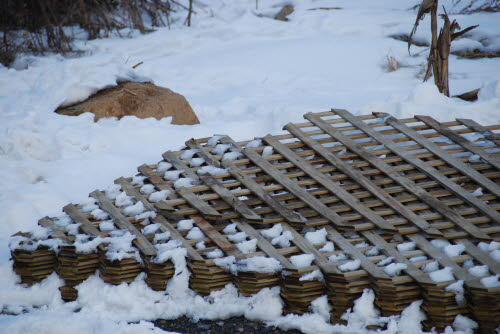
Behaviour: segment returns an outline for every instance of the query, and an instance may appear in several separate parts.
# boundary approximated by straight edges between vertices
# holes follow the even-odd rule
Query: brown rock
[[[90,112],[95,114],[95,122],[101,118],[112,117],[121,118],[128,115],[133,115],[139,118],[145,118],[152,117],[159,119],[172,116],[172,120],[171,124],[184,125],[198,124],[199,120],[186,99],[181,95],[170,90],[170,89],[157,86],[151,83],[127,82],[121,82],[117,86],[101,90],[84,101],[73,105],[59,108],[54,112],[70,116],[77,116],[85,112]]]

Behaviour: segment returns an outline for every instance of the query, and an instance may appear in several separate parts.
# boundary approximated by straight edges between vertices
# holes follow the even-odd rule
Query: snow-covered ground
[[[413,303],[401,317],[378,318],[372,302],[373,294],[368,290],[349,316],[349,326],[331,325],[326,322],[328,306],[324,297],[314,304],[314,313],[302,317],[281,315],[281,306],[277,289],[263,291],[250,298],[239,297],[232,286],[205,299],[194,296],[180,280],[171,283],[168,294],[150,291],[141,277],[129,286],[108,286],[95,276],[80,285],[77,302],[63,304],[56,289],[62,282],[54,275],[29,289],[18,286],[9,260],[8,239],[15,231],[32,229],[42,216],[58,216],[64,204],[81,202],[94,189],[103,189],[118,177],[132,175],[141,163],[157,163],[163,151],[179,148],[187,139],[225,133],[238,140],[279,132],[286,122],[299,121],[305,112],[326,110],[332,107],[345,108],[357,114],[385,111],[401,118],[424,113],[443,121],[458,117],[472,118],[483,124],[500,123],[500,59],[465,60],[452,56],[450,60],[450,87],[453,95],[482,87],[478,101],[474,103],[443,97],[431,83],[421,83],[427,51],[425,47],[412,47],[412,56],[408,55],[406,44],[386,36],[410,32],[416,12],[408,9],[418,1],[384,0],[298,0],[288,23],[269,18],[281,8],[283,1],[260,1],[256,11],[254,0],[210,0],[205,7],[197,7],[192,28],[177,26],[145,35],[78,42],[78,47],[88,52],[82,58],[66,59],[59,56],[29,57],[17,63],[18,68],[30,63],[25,69],[0,69],[0,311],[0,333],[59,333],[72,331],[79,333],[148,333],[160,331],[146,321],[128,326],[126,322],[176,317],[185,314],[194,318],[213,318],[243,315],[286,328],[298,328],[308,333],[360,333],[365,323],[389,322],[387,333],[419,333],[421,316],[418,303]],[[202,122],[194,126],[173,126],[166,120],[124,118],[120,121],[109,119],[94,123],[91,115],[68,117],[52,113],[57,106],[84,99],[96,90],[113,84],[119,79],[149,80],[185,95]],[[456,42],[455,49],[482,47],[500,50],[500,13],[476,13],[469,15],[453,15],[463,27],[480,24],[469,37]],[[386,72],[387,56],[395,57],[403,66],[394,72]],[[472,324],[465,319],[458,318],[453,330],[468,332]],[[416,39],[428,39],[428,18],[421,23]],[[318,7],[341,7],[341,10],[306,10]],[[134,70],[131,66],[142,61],[143,65]],[[451,8],[451,0],[443,3]]]

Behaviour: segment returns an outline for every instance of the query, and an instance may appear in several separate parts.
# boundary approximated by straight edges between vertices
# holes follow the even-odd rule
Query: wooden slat
[[[470,280],[475,278],[470,274],[463,268],[459,266],[456,262],[451,259],[443,252],[439,249],[435,247],[428,241],[422,236],[418,234],[412,234],[407,237],[412,241],[422,250],[428,255],[435,260],[441,265],[445,267],[450,267],[458,279],[465,281]]]
[[[211,220],[220,219],[222,215],[211,207],[208,203],[202,200],[191,191],[187,188],[182,188],[177,191],[179,195],[183,198],[192,206],[202,214],[206,218]]]
[[[258,166],[276,181],[318,213],[338,227],[347,228],[353,228],[347,224],[339,215],[332,211],[320,201],[308,193],[294,182],[285,176],[271,164],[263,158],[252,149],[246,149],[242,151],[252,162]]]
[[[380,200],[423,231],[431,235],[438,236],[442,236],[442,233],[432,227],[423,219],[410,210],[395,199],[360,172],[357,171],[348,164],[330,152],[326,148],[310,137],[304,132],[291,123],[289,123],[284,128],[294,135],[326,160],[330,164],[359,184]]]
[[[72,238],[65,234],[64,230],[58,226],[53,222],[53,220],[46,216],[46,217],[41,218],[38,222],[38,226],[39,225],[43,227],[51,229],[52,232],[51,235],[53,238],[57,238],[67,243],[72,243]]]
[[[411,262],[397,250],[388,243],[378,233],[371,231],[364,231],[360,233],[369,240],[375,245],[382,250],[389,256],[393,257],[398,263],[403,263],[407,265],[407,267],[404,271],[410,276],[418,282],[428,284],[433,284],[432,280],[430,280],[428,276],[421,271]]]
[[[285,158],[306,173],[329,191],[354,210],[370,221],[373,225],[385,230],[393,233],[397,231],[395,227],[389,224],[382,218],[365,206],[358,200],[340,186],[333,182],[330,178],[319,172],[302,158],[295,155],[293,151],[278,141],[269,136],[266,136],[262,139],[271,146]]]
[[[251,225],[246,222],[237,220],[233,220],[234,223],[236,223],[239,230],[246,233],[250,238],[257,239],[257,245],[259,249],[260,249],[269,256],[279,261],[284,268],[291,270],[295,270],[296,268],[290,261],[276,250],[269,241],[262,236],[259,232],[254,229]]]
[[[265,191],[263,187],[261,186],[250,177],[245,174],[240,170],[233,165],[231,161],[227,161],[223,163],[228,170],[231,175],[236,179],[253,194],[259,198],[265,203],[272,209],[289,222],[294,223],[304,223],[300,216],[275,199]]]
[[[325,228],[327,232],[328,239],[332,241],[337,245],[345,252],[350,255],[354,259],[359,259],[361,263],[361,267],[376,279],[385,279],[387,280],[391,278],[386,274],[377,266],[372,262],[362,253],[331,226],[327,225]]]
[[[216,159],[215,160],[214,156],[208,153],[204,150],[203,146],[199,144],[196,140],[192,139],[185,142],[186,146],[190,148],[191,149],[196,149],[198,150],[197,154],[203,158],[208,165],[212,165],[218,167],[220,166],[220,162]]]
[[[480,239],[489,240],[492,239],[477,227],[468,222],[439,200],[417,185],[413,182],[398,173],[394,168],[383,161],[351,140],[317,117],[313,114],[309,113],[304,116],[310,120],[320,128],[343,144],[352,151],[369,162],[375,167],[379,169],[410,192],[428,204],[441,214],[471,235]],[[397,145],[393,143],[374,131],[368,126],[344,110],[335,110],[339,115],[370,135],[375,139],[389,148],[389,149],[398,151],[402,158],[413,164],[417,164],[425,166],[421,161],[412,157],[404,151],[400,151]],[[451,186],[451,192],[457,188],[462,189],[447,179],[444,181]],[[442,174],[437,175],[444,177]]]
[[[199,183],[199,179],[197,175],[189,168],[185,168],[187,167],[185,163],[180,160],[173,152],[169,151],[166,152],[162,154],[162,155],[165,160],[173,165],[177,170],[182,170],[183,172],[182,173],[187,177],[192,179],[194,184],[195,183]]]
[[[477,247],[471,242],[467,239],[462,239],[458,241],[458,242],[466,247],[466,252],[471,256],[481,263],[488,266],[489,270],[495,274],[500,274],[500,262],[497,262],[486,253]]]
[[[166,218],[160,215],[156,215],[156,217],[152,219],[153,223],[160,223],[160,232],[169,232],[172,238],[181,242],[184,248],[186,248],[189,257],[194,260],[198,260],[202,261],[203,259],[199,254],[182,236],[167,220]],[[140,200],[143,204],[146,209],[152,211],[157,211],[153,204],[146,199],[143,195],[124,178],[120,178],[114,181],[116,184],[120,184],[128,196],[133,196],[136,200]]]
[[[232,256],[230,255],[236,256],[240,254],[239,250],[211,225],[207,221],[200,217],[192,217],[193,220],[196,226],[200,228],[203,233],[212,240],[215,245],[224,251],[227,255]]]
[[[122,229],[126,229],[132,234],[136,237],[133,242],[142,253],[147,256],[153,256],[157,254],[156,248],[152,245],[142,233],[136,229],[122,213],[112,204],[110,200],[106,198],[104,194],[98,190],[97,190],[89,194],[96,199],[103,210],[104,210],[112,217],[115,224]]]
[[[199,176],[203,183],[207,185],[216,193],[238,213],[244,218],[248,220],[257,221],[262,221],[262,217],[257,214],[245,204],[240,200],[229,190],[222,185],[217,180],[212,177],[204,176]]]
[[[101,232],[88,220],[86,216],[79,211],[73,204],[67,204],[63,209],[64,212],[69,215],[72,220],[77,223],[81,224],[79,228],[85,233],[94,236],[100,236]]]
[[[470,119],[459,119],[461,118],[455,120],[459,121],[458,122],[473,130],[474,132],[478,132],[483,135],[488,139],[493,142],[498,146],[500,146],[500,134],[494,133],[492,131],[485,127]]]
[[[453,141],[468,150],[493,166],[500,171],[500,160],[487,152],[483,149],[476,145],[471,142],[464,137],[459,135],[450,129],[445,127],[440,123],[431,117],[429,116],[417,115],[414,117],[431,127],[435,130]]]
[[[428,139],[425,138],[420,134],[401,123],[395,118],[385,113],[376,113],[384,117],[390,116],[384,121],[403,133],[445,162],[456,169],[499,198],[500,198],[500,187],[496,184],[482,175],[474,169],[457,159]],[[482,206],[489,208],[486,204],[469,193],[464,191],[461,187],[455,185],[459,190],[464,192],[464,194],[456,193],[462,196],[467,197],[467,201],[474,205],[478,206],[482,211]],[[421,169],[424,173],[430,173],[429,176],[436,178],[436,169],[424,164],[427,168],[425,170]],[[488,215],[492,214],[491,218],[500,223],[500,215],[496,212],[483,212]],[[446,177],[442,176],[443,180],[449,181]],[[447,186],[447,184],[442,185]]]

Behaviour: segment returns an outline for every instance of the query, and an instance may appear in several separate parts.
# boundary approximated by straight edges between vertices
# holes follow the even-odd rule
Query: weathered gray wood
[[[156,213],[156,209],[153,204],[148,201],[139,190],[138,190],[128,181],[125,178],[121,177],[114,181],[115,184],[119,184],[128,196],[132,196],[136,199],[142,202],[146,210],[151,211],[155,211]]]
[[[52,238],[57,238],[68,244],[72,243],[74,238],[72,238],[65,233],[63,229],[56,225],[53,221],[53,220],[46,216],[46,217],[41,218],[38,222],[38,226],[39,225],[43,227],[51,229],[52,232],[51,235]]]
[[[229,256],[234,256],[236,257],[241,254],[239,250],[230,242],[226,238],[226,237],[217,231],[214,227],[201,217],[192,217],[193,220],[196,226],[200,228],[200,229],[207,237],[211,239],[214,244],[225,252]]]
[[[299,198],[320,215],[327,219],[338,227],[351,229],[354,227],[347,223],[337,214],[331,210],[323,203],[308,193],[294,182],[285,176],[271,164],[263,158],[252,149],[246,149],[242,151],[252,162],[258,166],[277,182],[279,183],[298,198]]]
[[[148,178],[151,183],[159,190],[168,190],[171,194],[166,198],[173,199],[179,198],[178,197],[175,191],[160,174],[154,171],[148,166],[144,164],[139,167],[138,171]],[[176,210],[172,206],[168,205],[163,201],[155,204],[160,210],[171,211]]]
[[[162,154],[162,155],[165,160],[170,163],[178,170],[182,170],[182,173],[187,177],[192,179],[193,183],[197,184],[200,182],[198,176],[182,161],[172,152],[168,151]]]
[[[269,256],[275,259],[280,262],[283,267],[290,270],[295,270],[296,268],[290,261],[276,250],[273,245],[249,224],[243,221],[233,220],[234,223],[236,223],[239,230],[246,233],[251,238],[257,239],[257,245],[259,249],[260,249]]]
[[[185,142],[186,146],[190,148],[191,149],[196,149],[200,152],[196,153],[203,158],[208,165],[212,165],[218,167],[220,167],[220,162],[216,159],[215,159],[213,155],[210,154],[205,151],[202,145],[201,145],[193,139],[192,139]]]
[[[423,231],[431,235],[438,236],[442,236],[441,232],[434,228],[426,221],[417,215],[388,194],[388,193],[379,187],[362,173],[357,171],[341,159],[336,156],[293,124],[289,123],[283,127],[295,136],[321,156],[329,163],[333,166],[356,182],[380,200]]]
[[[327,224],[326,228],[327,234],[328,239],[334,242],[340,248],[354,259],[359,259],[361,263],[361,267],[376,279],[383,279],[387,280],[392,279],[388,275],[384,273],[381,269],[372,262],[366,258],[366,256],[362,253],[331,226]]]
[[[81,224],[79,228],[85,233],[94,236],[100,236],[101,232],[88,220],[86,216],[82,213],[72,204],[67,204],[63,209],[64,212],[69,215],[72,220],[77,223]]]
[[[430,284],[434,284],[432,280],[428,277],[429,276],[418,269],[418,268],[397,250],[388,243],[377,233],[372,231],[364,231],[360,233],[370,241],[384,252],[389,256],[394,258],[398,263],[403,263],[407,265],[407,267],[404,271],[415,280],[420,283]]]
[[[468,222],[439,200],[407,178],[399,174],[394,168],[365,149],[347,137],[313,114],[309,113],[304,116],[328,134],[333,137],[355,153],[383,172],[410,192],[429,205],[441,214],[471,235],[480,239],[489,240],[492,239],[477,227]],[[335,110],[339,115],[364,132],[393,151],[398,151],[402,158],[413,164],[417,164],[426,169],[426,164],[412,156],[405,151],[401,151],[395,143],[385,138],[376,131],[346,111],[344,110]],[[457,188],[463,191],[459,186],[447,179],[442,181],[450,186],[452,193]],[[435,173],[440,177],[447,178],[441,174]]]
[[[474,132],[478,132],[483,135],[488,139],[493,142],[498,146],[500,146],[500,134],[495,133],[491,131],[485,127],[470,119],[462,119],[460,118],[455,120],[459,121],[458,122],[473,130]]]
[[[495,261],[494,259],[490,257],[488,253],[486,253],[477,247],[471,242],[467,239],[462,239],[457,242],[462,244],[466,247],[466,251],[470,256],[474,258],[481,263],[488,266],[489,270],[495,274],[500,274],[500,262]]]
[[[474,279],[474,277],[461,267],[454,261],[449,258],[446,254],[439,249],[435,247],[428,241],[422,236],[418,234],[412,234],[407,236],[411,241],[415,242],[416,245],[429,256],[435,260],[441,265],[445,267],[449,267],[452,269],[453,273],[458,279],[466,281],[469,280]]]
[[[216,193],[238,213],[244,218],[248,220],[257,221],[262,221],[262,217],[256,213],[240,200],[229,190],[222,185],[217,180],[212,177],[200,176],[200,179],[207,185]]]
[[[166,219],[166,218],[160,215],[156,215],[156,217],[152,219],[153,223],[160,223],[160,232],[169,232],[173,239],[178,240],[182,243],[183,247],[186,248],[189,257],[194,260],[204,260],[199,254],[182,236]],[[128,196],[132,196],[141,201],[146,209],[152,211],[157,211],[153,204],[146,199],[143,195],[124,178],[120,178],[114,181],[116,184],[120,184]]]
[[[281,223],[284,231],[290,231],[293,237],[292,243],[300,249],[303,253],[310,254],[314,255],[314,262],[326,273],[330,273],[341,274],[340,270],[336,266],[329,262],[327,257],[326,257],[299,233],[296,230],[286,223]]]
[[[102,209],[106,211],[113,219],[114,223],[119,227],[127,230],[136,237],[133,242],[142,253],[147,256],[153,256],[157,254],[156,248],[152,245],[142,233],[134,226],[130,222],[113,204],[103,193],[97,190],[89,194],[97,200]]]
[[[384,117],[390,116],[384,121],[386,122],[410,138],[417,143],[421,145],[426,149],[445,162],[456,169],[499,198],[500,198],[500,187],[496,184],[482,175],[474,169],[457,159],[428,139],[424,137],[416,131],[410,128],[393,117],[385,113],[375,113]],[[454,185],[459,191],[459,196],[463,196],[467,198],[466,201],[473,205],[479,205],[479,208],[489,208],[485,203],[455,184],[450,182],[445,176],[439,173],[443,179]],[[420,168],[422,166],[417,166],[421,171],[429,175],[429,176],[437,179],[436,174],[439,171],[434,168],[422,163],[426,167],[425,170]],[[500,223],[500,214],[492,210],[482,211],[496,221]],[[442,184],[446,187],[448,184]],[[399,155],[396,151],[395,153]]]
[[[421,121],[429,126],[438,132],[452,140],[464,148],[468,150],[493,166],[500,171],[500,160],[487,152],[485,150],[469,141],[465,137],[461,136],[450,129],[443,126],[437,121],[430,116],[416,115],[415,118]]]
[[[224,167],[228,169],[229,173],[236,179],[245,187],[275,211],[281,216],[289,222],[294,223],[304,223],[300,216],[276,200],[264,190],[262,186],[261,186],[250,177],[245,174],[240,170],[233,165],[231,161],[227,161],[223,163]]]
[[[192,206],[196,209],[205,217],[210,220],[219,219],[222,215],[211,207],[211,206],[204,201],[200,199],[196,195],[186,188],[182,188],[178,190],[178,194],[188,202]]]
[[[340,186],[333,182],[330,178],[319,172],[302,158],[295,155],[293,151],[270,136],[266,136],[262,139],[266,142],[285,158],[303,171],[333,194],[335,196],[361,215],[370,221],[373,225],[390,232],[394,232],[398,231],[395,227],[387,223],[384,219],[362,204],[361,204],[359,200],[354,197]]]

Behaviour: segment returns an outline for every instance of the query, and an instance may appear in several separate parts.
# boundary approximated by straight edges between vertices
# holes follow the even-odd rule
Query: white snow
[[[318,250],[321,252],[330,252],[335,250],[335,248],[333,242],[327,242],[322,246],[323,247]]]
[[[498,250],[495,250],[491,252],[490,253],[490,257],[494,259],[495,261],[500,262],[500,250],[496,249]]]
[[[262,152],[262,156],[265,157],[272,155],[274,152],[273,148],[271,146],[268,146],[264,147],[264,148]]]
[[[313,232],[307,232],[305,235],[306,240],[307,240],[313,244],[321,244],[326,243],[327,240],[326,239],[327,233],[325,228],[323,228]]]
[[[100,223],[99,224],[99,229],[102,231],[110,231],[115,229],[115,228],[114,224],[112,220],[107,220],[109,221],[104,221]]]
[[[149,195],[156,191],[155,186],[151,184],[146,184],[142,186],[141,185],[140,192],[145,195]]]
[[[479,187],[470,194],[476,197],[482,196],[483,194],[483,189],[480,187]]]
[[[465,245],[461,244],[457,244],[455,245],[448,245],[444,247],[443,248],[444,253],[450,257],[452,257],[459,256],[464,250],[465,252]]]
[[[390,264],[384,268],[384,271],[387,275],[392,276],[396,276],[400,275],[401,271],[405,269],[407,269],[408,266],[406,264],[402,263],[392,263]]]
[[[401,252],[404,252],[414,250],[416,246],[414,242],[406,242],[397,245],[397,249]]]
[[[134,204],[131,197],[126,194],[125,192],[121,192],[116,198],[115,201],[115,205],[118,207],[123,207],[130,206]]]
[[[429,277],[435,282],[439,283],[440,282],[450,281],[454,280],[454,275],[453,277],[452,269],[449,267],[442,268],[444,269],[434,271],[429,273]]]
[[[448,241],[444,239],[433,239],[432,241],[431,239],[431,244],[435,247],[440,249],[448,245],[450,245],[449,241]]]
[[[316,269],[312,271],[303,275],[299,278],[299,281],[310,281],[314,280],[323,281],[324,278],[323,275],[319,269]]]
[[[114,200],[120,194],[121,190],[121,185],[117,184],[112,184],[108,186],[105,191],[105,194],[108,199]]]
[[[365,255],[368,256],[375,256],[379,254],[379,248],[375,246],[371,248],[365,252]]]
[[[207,146],[212,146],[212,147],[216,145],[217,145],[218,142],[220,138],[221,138],[224,136],[216,135],[208,139],[207,144]]]
[[[168,190],[160,190],[162,191],[158,191],[151,193],[151,195],[149,197],[149,201],[155,203],[166,200],[169,195],[170,195],[170,191]]]
[[[279,272],[282,268],[281,264],[276,259],[262,256],[255,256],[250,258],[244,259],[238,262],[238,270],[243,271],[263,273],[272,273]]]
[[[217,248],[212,251],[204,253],[206,254],[204,255],[211,259],[219,258],[224,256],[224,253],[219,249]]]
[[[159,223],[154,223],[156,224],[152,224],[148,225],[142,229],[142,233],[146,235],[155,233],[160,227],[161,224]],[[164,240],[166,239],[162,239],[160,240]],[[161,238],[163,238],[162,236]]]
[[[104,220],[108,219],[109,215],[104,211],[100,209],[96,209],[92,211],[91,212],[90,214],[97,220]]]
[[[423,271],[428,273],[436,271],[439,269],[439,263],[436,261],[432,261],[427,263],[422,267],[422,269]]]
[[[186,239],[190,239],[191,240],[204,238],[204,235],[202,231],[197,227],[193,227],[188,233],[186,236]]]
[[[334,254],[329,257],[329,262],[335,262],[342,261],[347,259],[347,255],[346,257],[345,253],[342,252],[338,254]]]
[[[388,257],[382,260],[377,263],[377,266],[384,266],[392,262],[394,258],[392,257]]]
[[[160,233],[156,233],[154,237],[153,241],[155,244],[159,242],[160,241],[165,241],[169,239],[170,237],[170,232],[168,231],[167,231]]]
[[[358,270],[360,267],[361,262],[359,259],[355,259],[347,262],[343,264],[338,266],[338,269],[342,271],[351,271]]]
[[[236,246],[243,254],[247,254],[256,252],[258,239],[252,239],[250,240],[241,242],[236,244]]]
[[[206,165],[208,166],[204,166],[197,170],[197,174],[202,175],[209,174],[213,176],[217,176],[222,175],[227,173],[227,169],[221,168],[216,167],[211,165]]]
[[[479,277],[486,276],[489,274],[489,269],[487,265],[477,265],[479,266],[475,266],[468,268],[468,271],[471,275]]]
[[[202,250],[206,248],[205,243],[204,241],[199,241],[201,242],[197,242],[195,245],[195,248],[199,250]]]
[[[412,262],[417,262],[424,261],[428,259],[427,256],[423,256],[424,255],[420,256],[415,256],[410,258],[409,261]]]
[[[205,159],[203,158],[192,158],[189,163],[191,167],[196,167],[201,166],[204,162],[205,164]]]
[[[158,163],[156,167],[156,172],[160,173],[164,173],[172,167],[172,164],[168,162],[162,161]]]
[[[282,228],[281,224],[276,224],[271,228],[258,231],[262,234],[261,235],[268,239],[273,239],[279,236],[280,236],[283,231],[283,226]]]
[[[177,189],[179,189],[185,187],[189,187],[193,186],[192,182],[194,182],[194,180],[190,178],[186,177],[188,178],[181,178],[177,179],[174,183],[174,187]]]
[[[181,154],[179,158],[183,160],[188,160],[192,158],[194,154],[198,152],[198,150],[196,149],[186,149],[188,150],[184,150],[182,154]]]
[[[241,242],[245,240],[247,236],[248,235],[244,232],[240,232],[230,235],[227,236],[227,237],[230,241],[237,242]]]
[[[258,147],[262,145],[262,140],[260,139],[254,139],[256,140],[249,141],[245,146],[245,148],[254,148]]]
[[[447,286],[444,290],[455,293],[455,299],[458,305],[465,305],[464,289],[463,285],[464,281],[462,280],[457,280],[457,281]]]
[[[182,170],[174,170],[170,171],[166,171],[164,174],[164,178],[167,180],[171,181],[175,181],[178,179],[179,179],[180,174],[184,171]]]
[[[233,145],[229,144],[217,144],[214,149],[212,149],[211,153],[217,155],[222,155]]]
[[[233,234],[237,233],[237,229],[236,228],[237,224],[235,223],[230,223],[232,224],[228,224],[223,230],[223,233],[226,234]]]
[[[271,242],[272,245],[276,245],[282,248],[288,247],[292,246],[291,245],[290,241],[294,239],[292,232],[288,231],[285,231],[279,236],[272,239]]]
[[[228,152],[224,154],[222,158],[222,161],[230,161],[238,159],[238,158],[243,156],[243,154],[239,152]]]
[[[144,219],[145,221],[149,219],[152,219],[156,217],[156,213],[153,211],[146,211],[142,213],[135,216],[134,218],[135,220],[139,220]]]
[[[192,219],[183,219],[185,220],[180,220],[177,224],[177,229],[180,230],[190,230],[193,228],[194,220]]]
[[[500,275],[497,274],[497,275],[481,278],[480,281],[482,285],[488,288],[493,288],[500,287],[500,282],[499,277],[500,279]]]
[[[144,185],[144,180],[147,178],[144,176],[140,175],[136,175],[132,177],[131,184],[134,186],[140,186]]]
[[[95,203],[96,201],[94,198],[90,197],[88,197],[88,198],[81,203],[80,202],[82,212],[90,212],[99,208]]]
[[[295,255],[290,257],[290,262],[295,266],[298,268],[309,267],[314,259],[314,255],[312,254],[302,254],[300,255]]]
[[[279,132],[287,122],[303,122],[301,115],[307,111],[322,111],[334,107],[345,108],[359,115],[379,111],[387,112],[398,118],[411,117],[416,114],[429,114],[440,121],[449,121],[455,118],[471,118],[485,125],[499,123],[498,106],[500,99],[500,58],[470,60],[450,56],[450,86],[452,95],[481,87],[478,102],[467,102],[440,95],[431,80],[423,84],[419,73],[427,55],[425,48],[412,47],[412,56],[408,55],[405,43],[386,37],[392,34],[410,32],[416,13],[406,1],[339,1],[340,10],[305,10],[312,7],[331,6],[325,1],[293,1],[296,9],[288,22],[279,22],[258,14],[273,15],[284,1],[260,1],[257,11],[253,0],[232,1],[212,0],[203,7],[196,1],[192,27],[183,27],[184,13],[176,13],[172,29],[162,28],[144,35],[128,31],[122,32],[128,37],[76,42],[76,47],[85,51],[81,57],[65,58],[56,55],[28,56],[18,61],[19,70],[0,67],[0,205],[0,293],[5,310],[20,309],[21,316],[0,315],[0,332],[12,333],[47,332],[104,333],[148,332],[149,323],[127,323],[186,315],[195,319],[240,316],[268,321],[283,328],[297,328],[307,333],[368,333],[364,326],[374,312],[350,312],[349,325],[331,326],[324,321],[324,312],[282,316],[279,289],[267,289],[252,297],[239,297],[235,288],[230,286],[208,297],[195,296],[187,287],[189,272],[179,264],[167,292],[155,292],[147,288],[142,275],[130,284],[110,286],[94,275],[79,286],[79,298],[75,303],[62,304],[57,289],[62,283],[54,274],[40,284],[27,288],[18,286],[9,261],[8,237],[20,230],[31,230],[40,217],[58,215],[66,203],[81,203],[93,189],[105,189],[116,177],[133,175],[142,163],[153,165],[166,150],[176,150],[189,138],[209,137],[216,133],[226,133],[237,141]],[[192,126],[170,125],[171,119],[140,119],[131,116],[94,122],[91,114],[69,117],[52,112],[58,105],[84,99],[99,89],[115,84],[117,80],[149,80],[185,95],[202,123]],[[491,49],[498,47],[498,13],[475,13],[457,19],[463,27],[480,23],[480,27],[454,45],[462,47],[484,39]],[[419,302],[411,304],[401,316],[378,321],[388,326],[387,332],[421,333]],[[390,73],[385,72],[379,64],[390,53],[407,66]],[[114,200],[119,193],[120,185],[112,185],[115,191],[106,191],[106,196]],[[420,28],[417,38],[428,40],[426,29]],[[451,12],[459,11],[467,2],[459,1]],[[77,234],[78,224],[70,224],[68,229]],[[140,61],[145,63],[133,71],[130,66]],[[371,303],[364,303],[369,311],[375,309]],[[498,249],[489,253],[498,260]],[[369,292],[361,300],[369,301]],[[186,260],[177,255],[178,263]]]
[[[143,213],[145,209],[144,204],[140,201],[139,200],[136,204],[129,206],[126,207],[122,210],[123,214],[130,217],[130,216],[134,216],[139,215]]]

